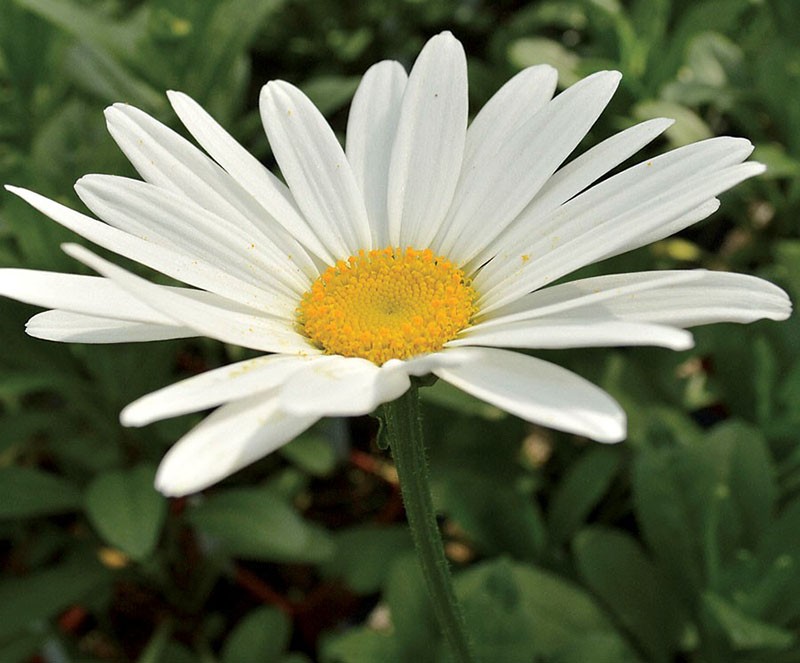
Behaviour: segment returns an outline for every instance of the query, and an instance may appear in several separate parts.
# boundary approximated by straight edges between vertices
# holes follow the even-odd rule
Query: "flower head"
[[[261,117],[285,184],[266,169],[187,95],[169,92],[172,107],[205,153],[143,112],[121,103],[106,110],[109,130],[144,181],[104,175],[86,175],[75,185],[80,198],[104,223],[26,190],[7,187],[39,210],[97,245],[154,269],[190,287],[157,286],[73,243],[63,249],[102,275],[97,277],[9,269],[0,271],[0,293],[50,308],[28,321],[28,334],[50,340],[101,343],[204,336],[264,352],[264,356],[207,372],[145,396],[124,409],[121,422],[132,426],[221,406],[169,450],[156,482],[164,493],[178,495],[200,490],[283,445],[323,416],[364,414],[408,390],[411,377],[431,374],[524,419],[609,443],[625,438],[625,413],[607,393],[562,367],[514,350],[648,344],[683,350],[693,343],[687,327],[713,322],[787,318],[791,304],[782,289],[751,276],[695,270],[619,274],[548,285],[581,267],[665,237],[715,212],[719,193],[764,170],[760,164],[745,161],[753,148],[746,139],[720,137],[682,147],[596,182],[664,131],[672,122],[657,118],[626,129],[564,164],[609,102],[621,78],[617,72],[597,72],[555,96],[556,72],[546,65],[527,68],[505,84],[468,124],[466,61],[460,42],[445,32],[427,42],[408,76],[397,62],[380,62],[367,71],[353,99],[344,151],[325,119],[301,91],[282,80],[268,83],[261,92]]]

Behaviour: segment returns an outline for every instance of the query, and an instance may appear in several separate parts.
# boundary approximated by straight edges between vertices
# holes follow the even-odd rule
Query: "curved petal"
[[[486,313],[583,266],[638,244],[637,239],[643,236],[651,236],[656,229],[680,218],[691,220],[695,217],[689,213],[710,198],[748,178],[764,172],[761,164],[749,162],[688,179],[682,178],[665,187],[659,187],[645,193],[646,186],[632,186],[626,195],[627,205],[616,202],[609,205],[599,204],[592,210],[587,210],[582,214],[568,215],[567,204],[559,212],[563,221],[560,228],[554,228],[541,239],[520,250],[531,252],[518,257],[515,265],[507,259],[505,269],[500,270],[507,276],[495,285],[489,285],[487,281],[497,281],[498,271],[489,264],[488,278],[482,270],[474,280],[475,286],[483,294],[479,305]]]
[[[734,273],[703,271],[698,279],[687,282],[670,284],[640,293],[634,297],[620,297],[605,301],[601,307],[586,307],[580,310],[592,315],[612,315],[622,320],[651,323],[685,328],[699,325],[722,322],[748,323],[761,319],[784,320],[791,314],[792,306],[789,297],[782,289],[767,281],[754,276]]]
[[[224,271],[177,250],[134,236],[103,223],[31,191],[7,185],[5,188],[60,224],[96,244],[177,280],[255,309],[261,310],[267,307],[265,294],[263,290],[237,278]]]
[[[26,324],[26,333],[33,337],[49,341],[99,344],[141,342],[193,337],[198,335],[196,331],[185,326],[150,323],[87,315],[61,310],[49,310],[33,316]]]
[[[464,171],[482,167],[484,159],[489,158],[505,143],[510,140],[517,130],[551,100],[557,84],[557,70],[549,65],[539,65],[526,68],[507,81],[489,100],[480,110],[470,124],[467,131],[464,155]]]
[[[543,216],[523,216],[496,242],[495,253],[474,281],[484,294],[519,268],[520,257],[529,256],[526,269],[535,268],[550,252],[557,253],[572,241],[599,231],[603,238],[601,248],[630,245],[637,236],[652,236],[655,229],[671,222],[735,183],[735,179],[721,188],[711,187],[708,194],[699,198],[692,196],[684,207],[677,205],[676,194],[687,189],[694,191],[706,181],[713,181],[724,171],[747,158],[753,149],[748,140],[724,137],[711,139],[677,149],[636,165],[594,186]],[[641,218],[639,225],[631,225],[625,233],[619,232],[622,219],[630,218],[631,212],[637,212]],[[660,204],[668,213],[666,217],[656,214],[656,207]],[[591,240],[596,246],[598,242],[595,235]],[[602,249],[597,256],[606,255]]]
[[[356,180],[363,195],[373,236],[374,248],[386,247],[389,243],[387,207],[387,194],[390,160],[400,112],[401,103],[407,80],[407,74],[399,62],[385,61],[372,66],[365,74],[353,98],[347,125],[346,153]]]
[[[338,416],[355,416],[369,413],[382,403],[393,400],[403,394],[410,387],[410,380],[402,365],[394,364],[386,368],[377,366],[368,360],[335,356],[323,356],[309,363],[294,374],[280,390],[279,397],[281,408],[295,415]]]
[[[633,126],[620,132],[596,145],[561,168],[545,183],[530,203],[512,223],[507,230],[513,229],[517,224],[530,224],[531,220],[543,217],[580,192],[648,144],[675,122],[669,119],[656,118]],[[503,244],[503,235],[491,242],[471,260],[468,269],[482,265],[498,252],[498,244]]]
[[[595,385],[567,370],[548,362],[522,354],[493,348],[458,348],[447,352],[458,353],[458,359],[451,365],[433,369],[434,374],[462,390],[523,419],[559,430],[586,436],[601,442],[620,442],[626,436],[626,419],[624,411],[608,394]]]
[[[167,496],[182,496],[202,490],[267,455],[290,441],[313,424],[318,417],[294,416],[280,410],[274,397],[259,394],[222,406],[178,441],[166,454],[159,467],[155,482],[156,488]]]
[[[21,269],[0,269],[0,295],[13,298],[26,303],[49,308],[56,308],[81,314],[157,324],[170,325],[174,324],[174,320],[148,307],[130,295],[112,281],[99,277]]]
[[[249,236],[251,242],[272,247],[271,256],[281,264],[289,254],[292,262],[283,266],[291,270],[295,263],[307,276],[314,278],[319,275],[315,265],[302,246],[223,169],[183,137],[142,111],[121,102],[105,110],[109,132],[139,173],[147,182],[187,198]]]
[[[166,246],[179,246],[188,253],[264,290],[271,311],[292,318],[298,296],[309,287],[309,279],[292,264],[290,256],[277,254],[269,244],[257,244],[254,237],[243,232],[231,222],[199,207],[186,198],[138,180],[106,175],[87,175],[77,181],[75,188],[82,200],[94,213],[119,229]]]
[[[295,199],[315,233],[336,258],[343,259],[372,244],[368,219],[362,195],[344,152],[328,123],[316,107],[299,89],[283,81],[271,81],[261,90],[260,101],[261,117],[276,159]]]
[[[466,136],[468,105],[466,59],[462,46],[448,31],[431,38],[420,53],[410,74],[404,95],[390,164],[388,198],[389,240],[392,246],[429,247],[451,203],[461,168]]]
[[[580,311],[585,317],[554,316],[511,322],[476,331],[468,330],[457,338],[447,343],[445,347],[472,346],[482,346],[537,349],[554,349],[588,347],[657,346],[677,350],[686,350],[693,346],[693,336],[684,330],[660,324],[652,324],[607,318],[601,309],[594,315],[595,311]]]
[[[683,284],[702,279],[706,271],[699,269],[692,270],[670,270],[641,272],[607,275],[577,280],[541,289],[524,296],[507,305],[489,313],[482,321],[469,328],[474,332],[513,322],[555,315],[571,315],[585,307],[600,307],[613,300],[640,297],[642,292]]]
[[[141,397],[123,409],[120,415],[120,422],[126,426],[140,427],[155,421],[192,412],[196,412],[261,393],[273,391],[307,363],[319,358],[288,355],[268,355],[220,367],[178,382]]]
[[[606,106],[618,86],[622,74],[612,71],[602,71],[586,78],[567,89],[525,122],[511,136],[488,134],[483,145],[477,147],[475,162],[463,170],[444,226],[445,232],[437,250],[459,264],[469,261],[515,219],[584,137]]]
[[[204,302],[177,292],[164,289],[97,256],[83,246],[68,244],[63,247],[65,252],[115,282],[132,295],[146,304],[205,336],[229,343],[267,352],[314,353],[318,352],[285,321],[257,315],[233,306],[225,307]]]
[[[310,227],[298,209],[287,187],[243,147],[196,102],[186,94],[170,90],[167,95],[176,113],[197,142],[251,195],[253,199],[293,237],[324,261],[330,263],[333,258]]]

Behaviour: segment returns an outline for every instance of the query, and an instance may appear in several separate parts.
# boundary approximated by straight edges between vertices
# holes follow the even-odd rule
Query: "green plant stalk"
[[[396,466],[408,521],[417,554],[437,620],[456,660],[460,663],[471,663],[475,661],[471,652],[465,623],[453,589],[452,580],[437,523],[432,501],[428,468],[419,410],[419,399],[417,386],[413,385],[406,393],[396,400],[383,406],[384,430]]]

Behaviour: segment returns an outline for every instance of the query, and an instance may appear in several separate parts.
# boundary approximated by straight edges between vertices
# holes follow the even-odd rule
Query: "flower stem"
[[[408,521],[420,563],[436,617],[455,658],[460,663],[471,663],[475,660],[470,650],[465,623],[453,589],[452,581],[434,511],[430,489],[429,475],[419,410],[419,400],[417,386],[413,385],[406,393],[396,400],[383,406],[385,431],[396,466]]]

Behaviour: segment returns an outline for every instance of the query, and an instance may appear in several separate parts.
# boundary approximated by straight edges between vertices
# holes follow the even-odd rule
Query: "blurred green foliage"
[[[243,350],[201,340],[112,347],[49,344],[23,335],[32,308],[2,300],[0,326],[0,660],[267,663],[447,662],[404,526],[397,488],[370,419],[330,421],[201,496],[169,502],[152,490],[153,468],[170,444],[199,419],[194,415],[136,430],[120,428],[117,414],[130,400],[177,379],[243,356]],[[482,660],[527,663],[707,662],[800,663],[800,330],[797,320],[698,329],[696,349],[679,354],[657,349],[590,350],[540,353],[603,385],[627,408],[630,440],[612,448],[529,426],[440,383],[424,392],[435,494],[468,623]],[[450,28],[464,41],[470,57],[471,104],[476,110],[515,70],[545,61],[558,67],[562,87],[599,68],[621,69],[622,88],[586,141],[588,145],[638,120],[663,114],[678,120],[655,151],[720,133],[749,137],[769,172],[725,195],[720,213],[682,235],[583,271],[590,273],[701,266],[755,273],[774,279],[800,299],[800,14],[795,0],[546,0],[539,2],[460,0],[207,0],[0,0],[0,179],[78,206],[71,183],[85,172],[133,173],[104,131],[101,108],[125,100],[178,127],[162,92],[179,88],[195,97],[256,155],[271,163],[254,102],[261,84],[272,78],[290,79],[305,89],[341,133],[358,76],[377,59],[396,58],[408,66],[429,35]],[[8,195],[0,196],[0,265],[79,271],[58,247],[71,234]]]

